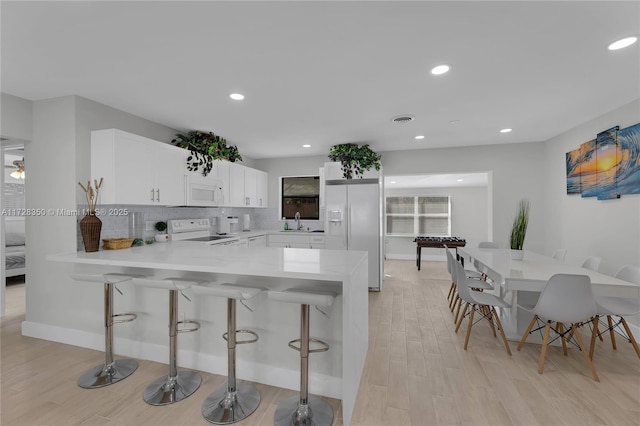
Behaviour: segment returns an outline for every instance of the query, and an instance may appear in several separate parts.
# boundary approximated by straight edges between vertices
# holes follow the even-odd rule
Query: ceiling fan
[[[5,165],[5,167],[13,168],[14,167],[18,169],[10,173],[10,176],[15,179],[25,179],[25,165],[24,158],[21,160],[14,160],[13,162],[13,166],[9,165]]]

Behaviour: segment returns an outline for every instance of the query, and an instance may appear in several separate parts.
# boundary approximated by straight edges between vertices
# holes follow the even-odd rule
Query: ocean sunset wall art
[[[579,194],[583,197],[596,197],[601,200],[618,198],[624,194],[640,194],[640,123],[620,130],[618,126],[599,133],[595,139],[581,144],[580,148],[566,153],[566,176],[567,194]]]

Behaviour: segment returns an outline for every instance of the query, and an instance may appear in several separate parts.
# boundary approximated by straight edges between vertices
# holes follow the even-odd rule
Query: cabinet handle
[[[157,191],[157,201],[160,202],[160,192],[159,188],[155,191]]]
[[[152,187],[151,192],[151,200],[152,202],[155,201],[154,193],[154,189]]]
[[[250,197],[245,197],[245,205],[249,205],[250,203]]]

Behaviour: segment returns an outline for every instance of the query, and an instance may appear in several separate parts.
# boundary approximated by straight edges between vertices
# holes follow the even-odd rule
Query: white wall
[[[566,195],[566,182],[565,153],[577,148],[584,142],[594,139],[598,133],[617,125],[622,129],[640,122],[640,101],[638,100],[549,140],[545,144],[545,178],[543,182],[543,188],[548,208],[544,211],[545,235],[544,252],[548,254],[561,247],[567,248],[566,262],[579,265],[588,256],[593,255],[602,257],[600,271],[607,274],[613,274],[623,264],[640,265],[640,195],[622,195],[621,199],[607,200],[598,200],[593,197],[583,198],[579,195]]]
[[[525,197],[531,201],[531,221],[524,248],[536,251],[542,251],[544,246],[544,222],[543,213],[546,209],[542,183],[545,167],[544,163],[545,148],[543,143],[523,143],[517,144],[443,149],[398,151],[381,152],[384,175],[432,174],[466,172],[491,172],[493,191],[488,194],[489,203],[488,208],[492,229],[488,238],[506,247],[518,200]],[[278,176],[302,174],[308,174],[322,166],[327,160],[327,156],[316,156],[279,159],[259,159],[255,161],[256,167],[269,173],[269,206],[278,206]]]
[[[0,136],[4,138],[28,141],[32,139],[32,105],[30,101],[0,92]],[[0,218],[0,262],[2,262],[0,269],[0,317],[4,316],[5,310],[5,248],[5,229],[4,218]],[[4,188],[5,177],[3,173],[0,177],[0,188]],[[0,189],[0,206],[2,206],[3,191]],[[4,159],[0,152],[0,162],[4,165]]]
[[[415,189],[391,189],[387,187],[385,191],[385,196],[412,195],[451,195],[451,207],[452,215],[451,232],[453,236],[464,237],[468,246],[477,246],[478,242],[489,240],[488,211],[488,187],[419,188]],[[385,257],[396,259],[415,259],[416,251],[415,237],[385,236]],[[432,249],[425,248],[420,252],[423,260],[433,259],[446,260],[443,249]],[[505,243],[500,246],[506,247]]]
[[[175,130],[77,96],[58,98],[33,102],[33,141],[25,146],[25,154],[29,161],[29,177],[26,181],[26,208],[63,209],[75,210],[77,205],[83,202],[84,195],[77,182],[89,179],[90,155],[90,130],[115,128],[163,141],[170,141]],[[73,282],[64,266],[44,260],[47,254],[77,250],[77,218],[72,216],[48,216],[42,217],[28,217],[26,222],[27,270],[28,283],[26,287],[26,321],[31,322],[58,325],[96,332],[100,332],[94,320],[86,321],[102,310],[101,286],[90,286]]]

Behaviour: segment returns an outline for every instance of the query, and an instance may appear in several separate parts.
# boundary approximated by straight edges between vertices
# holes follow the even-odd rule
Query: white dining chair
[[[634,299],[614,297],[597,296],[595,297],[597,308],[596,322],[594,322],[596,335],[601,339],[602,334],[609,332],[613,350],[617,349],[615,337],[616,332],[631,343],[638,357],[640,358],[640,349],[624,317],[635,315],[640,313],[640,300]],[[640,284],[640,267],[627,265],[622,267],[616,272],[615,277],[633,283]],[[595,346],[595,333],[591,342],[589,355],[592,360]],[[605,325],[605,330],[600,332],[598,327],[599,323]],[[607,324],[600,320],[604,315],[607,319]],[[612,320],[614,316],[619,318],[617,321]]]
[[[502,299],[492,294],[478,291],[472,291],[471,287],[476,285],[477,280],[470,279],[465,276],[463,266],[458,262],[454,262],[452,270],[456,280],[459,297],[466,303],[462,314],[457,321],[455,332],[459,330],[463,320],[467,315],[467,310],[469,316],[466,335],[463,348],[467,351],[471,330],[474,324],[474,316],[476,312],[489,322],[494,337],[496,337],[496,325],[500,333],[505,347],[508,354],[511,355],[511,351],[505,334],[497,312],[496,307],[506,309],[510,308],[510,305]]]
[[[456,296],[457,296],[455,280],[452,277],[452,282],[448,294],[447,299],[449,302],[449,308],[453,313],[454,307],[454,302],[457,302]],[[446,245],[443,246],[447,254],[447,270],[449,274],[453,277],[452,272],[452,268],[451,264],[452,260],[456,261]],[[465,273],[469,278],[480,279],[482,278],[482,274],[478,271],[465,269]]]
[[[574,337],[580,348],[590,369],[595,381],[600,382],[599,378],[579,332],[578,327],[594,318],[597,312],[595,300],[592,291],[590,278],[586,275],[564,274],[555,274],[548,281],[541,293],[537,303],[532,309],[519,305],[523,309],[533,313],[533,317],[522,337],[517,347],[518,352],[522,348],[531,332],[533,327],[539,320],[543,320],[545,324],[541,352],[538,369],[539,374],[543,373],[545,359],[549,341],[550,330],[552,330],[560,336],[564,355],[567,355],[567,336]],[[564,324],[570,324],[569,329],[564,330]],[[551,328],[552,322],[556,322],[556,328]],[[595,326],[592,335],[592,340],[595,333]]]
[[[590,256],[583,262],[582,267],[593,271],[598,272],[601,261],[601,258],[596,256]]]
[[[564,261],[566,255],[567,249],[563,248],[562,248],[555,250],[555,251],[552,256],[553,258],[557,260]]]
[[[465,270],[460,262],[456,260],[447,248],[446,252],[449,270],[452,280],[453,296],[452,300],[453,302],[450,306],[450,311],[455,312],[454,319],[454,323],[457,324],[463,300],[457,292],[458,279],[456,273],[455,266],[458,265],[462,270],[461,276],[466,278],[472,280],[472,288],[482,291],[485,290],[493,290],[493,286],[479,277],[469,273],[474,271]]]

